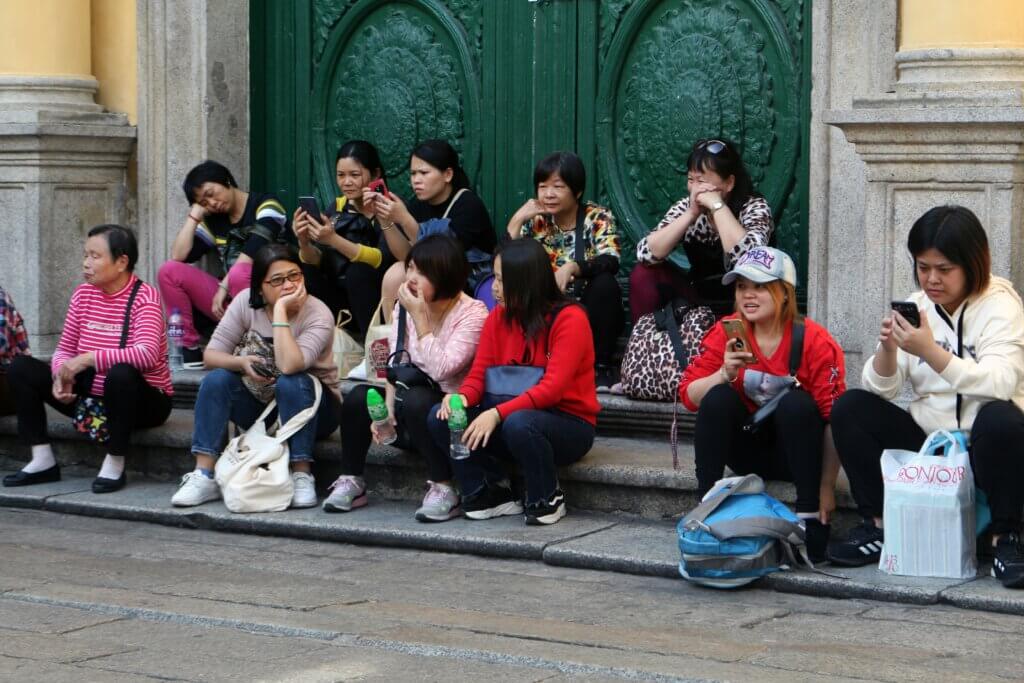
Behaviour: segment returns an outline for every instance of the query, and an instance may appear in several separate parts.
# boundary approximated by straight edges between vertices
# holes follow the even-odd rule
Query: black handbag
[[[414,387],[426,387],[437,392],[442,392],[439,384],[413,362],[405,346],[407,326],[407,313],[404,307],[399,307],[396,350],[388,357],[386,372],[387,381],[395,387],[395,398],[397,402],[403,400],[405,392]]]
[[[489,367],[485,371],[485,387],[483,403],[490,406],[495,406],[513,399],[521,395],[540,382],[546,372],[546,367],[540,367],[529,364],[525,358],[521,364],[502,365]],[[548,341],[546,351],[546,357],[550,360],[550,334],[557,316],[561,309],[554,313],[548,328]]]
[[[800,365],[802,355],[804,336],[804,324],[795,321],[793,325],[789,366],[789,373],[792,378],[793,382],[782,389],[771,399],[759,408],[752,414],[743,428],[747,432],[756,433],[769,421],[784,396],[801,386],[796,377],[796,373]]]

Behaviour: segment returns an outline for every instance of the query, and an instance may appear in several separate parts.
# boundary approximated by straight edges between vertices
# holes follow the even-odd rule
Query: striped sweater
[[[138,279],[133,274],[127,284],[115,294],[107,295],[100,288],[87,283],[80,285],[72,295],[60,340],[51,360],[51,370],[55,374],[64,363],[79,354],[92,351],[95,356],[96,375],[91,393],[96,396],[102,396],[107,371],[118,363],[128,363],[141,371],[146,382],[169,396],[173,391],[167,356],[167,343],[162,304],[158,291],[149,284],[143,283],[134,301],[125,349],[119,348],[125,312],[132,288]]]

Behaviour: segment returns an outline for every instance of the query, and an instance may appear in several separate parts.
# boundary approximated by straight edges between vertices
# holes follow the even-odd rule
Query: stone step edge
[[[88,491],[91,479],[82,478],[81,488],[44,496],[31,496],[18,489],[0,489],[0,507],[37,509],[55,513],[123,520],[186,528],[373,546],[392,547],[533,561],[568,568],[679,579],[677,559],[650,557],[641,550],[610,556],[597,552],[574,549],[568,544],[613,531],[626,538],[641,538],[654,527],[664,528],[667,544],[674,539],[674,522],[635,521],[622,516],[572,511],[573,516],[607,520],[608,524],[591,531],[543,543],[538,553],[529,543],[504,542],[492,538],[445,536],[430,531],[435,526],[416,523],[415,531],[400,529],[345,528],[343,523],[334,528],[315,527],[252,515],[212,514],[199,507],[184,511],[167,506],[166,510],[153,509],[141,514],[138,509],[104,502],[102,495],[87,503],[61,499]],[[859,599],[890,603],[921,605],[942,604],[958,608],[1019,615],[1024,615],[1024,600],[1013,600],[1013,591],[1007,592],[1004,597],[984,591],[969,596],[955,591],[969,584],[988,580],[982,572],[976,579],[956,580],[901,579],[872,573],[874,568],[847,570],[827,567],[824,574],[804,570],[779,572],[754,583],[753,588],[832,599]],[[918,584],[930,581],[946,587],[922,589]],[[416,504],[407,503],[410,521]],[[331,516],[341,521],[345,515]]]

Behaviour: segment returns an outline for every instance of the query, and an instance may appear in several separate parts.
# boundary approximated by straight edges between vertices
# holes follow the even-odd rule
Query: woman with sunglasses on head
[[[271,400],[277,400],[277,414],[282,424],[315,402],[314,381],[322,383],[322,397],[315,417],[288,440],[294,489],[291,507],[312,507],[318,503],[311,468],[315,440],[325,438],[338,428],[341,396],[337,372],[332,353],[334,321],[326,304],[306,293],[301,263],[293,247],[285,245],[267,245],[257,252],[252,267],[251,286],[232,301],[217,327],[204,353],[205,366],[214,369],[202,381],[196,402],[192,452],[196,459],[196,470],[185,475],[171,503],[178,506],[195,506],[221,497],[214,476],[215,460],[222,450],[228,421],[245,430],[252,425]]]
[[[829,544],[829,559],[836,565],[857,566],[879,562],[884,538],[882,515],[884,492],[880,460],[883,449],[919,450],[930,433],[938,429],[969,431],[969,449],[976,486],[985,493],[992,513],[993,575],[1007,587],[1024,588],[1024,546],[1020,539],[1024,493],[1024,307],[1011,282],[990,274],[991,258],[987,236],[976,215],[962,206],[937,206],[920,217],[910,230],[906,244],[914,264],[914,280],[921,290],[909,295],[910,310],[886,312],[880,323],[879,345],[862,370],[862,389],[849,391],[834,405],[833,424],[836,447],[863,520],[847,537]],[[894,403],[909,380],[913,397],[907,410]]]
[[[340,147],[336,157],[336,180],[340,195],[326,213],[320,216],[311,216],[299,206],[293,217],[293,230],[298,241],[300,258],[308,266],[304,268],[310,293],[324,301],[336,316],[341,309],[350,310],[355,323],[354,336],[361,341],[370,325],[374,311],[380,300],[383,275],[395,261],[393,251],[408,251],[408,241],[395,230],[384,230],[375,214],[375,191],[369,188],[376,181],[387,181],[377,149],[371,143],[360,140],[349,140]]]
[[[276,195],[241,190],[230,171],[217,161],[207,160],[191,169],[183,181],[183,190],[189,205],[186,218],[172,244],[170,259],[161,266],[158,273],[158,283],[167,314],[178,311],[183,329],[183,358],[186,368],[201,368],[203,359],[193,315],[194,310],[213,321],[221,319],[230,300],[249,286],[252,262],[258,250],[265,245],[276,242],[287,229],[287,215]],[[191,265],[210,252],[216,254],[225,273],[220,279]]]
[[[637,246],[637,265],[630,275],[630,305],[633,321],[663,305],[662,293],[666,291],[695,305],[708,305],[717,317],[730,313],[733,301],[729,287],[722,284],[722,277],[749,248],[756,246],[768,246],[774,229],[771,211],[766,201],[754,188],[748,172],[734,144],[725,140],[701,140],[694,145],[687,161],[687,195],[672,206],[661,221]],[[690,264],[690,272],[682,272],[666,260],[681,244]]]
[[[619,268],[619,241],[614,217],[610,210],[591,202],[583,202],[582,198],[586,185],[586,173],[581,159],[572,152],[554,152],[540,161],[535,168],[533,177],[535,197],[528,200],[511,218],[506,229],[511,239],[530,238],[541,242],[549,256],[559,289],[576,297],[587,311],[593,335],[596,361],[596,384],[599,392],[607,390],[617,382],[612,357],[625,324],[621,289],[616,279]],[[578,230],[582,246],[578,256],[576,242]]]
[[[826,466],[825,437],[833,404],[845,390],[844,352],[823,326],[796,314],[796,268],[791,258],[781,250],[758,246],[747,251],[723,279],[723,284],[735,283],[734,314],[715,324],[704,339],[701,352],[685,370],[679,390],[682,403],[697,415],[694,443],[699,495],[706,494],[723,475],[726,465],[737,474],[756,473],[764,478],[792,481],[796,484],[796,514],[806,522],[808,551],[813,562],[824,562],[829,530],[828,519],[838,465],[832,457]],[[750,429],[751,415],[778,397],[776,407],[757,430]],[[800,352],[792,380],[792,350],[795,343]]]

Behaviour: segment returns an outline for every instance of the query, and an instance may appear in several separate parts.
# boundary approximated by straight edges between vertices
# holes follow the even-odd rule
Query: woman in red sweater
[[[838,470],[838,458],[831,457],[823,468],[825,435],[833,404],[846,388],[843,351],[823,326],[796,314],[796,268],[788,254],[770,247],[753,247],[743,255],[721,281],[727,285],[735,281],[736,313],[723,319],[742,321],[749,348],[735,335],[726,334],[727,322],[719,321],[705,337],[701,354],[685,370],[680,388],[680,399],[689,410],[696,411],[695,452],[699,493],[704,494],[723,476],[725,465],[738,474],[756,473],[764,478],[794,481],[797,490],[796,513],[806,522],[808,551],[813,561],[824,561],[829,529],[827,522],[831,503],[821,504],[823,490],[829,502]],[[781,398],[771,416],[757,430],[749,430],[751,415],[794,383],[790,371],[791,346],[795,329],[803,329],[802,353],[795,373],[796,387]]]
[[[494,261],[494,295],[499,304],[486,319],[474,363],[458,392],[472,419],[461,440],[472,450],[469,458],[451,461],[463,494],[463,512],[469,519],[486,519],[525,512],[519,498],[513,494],[506,472],[498,460],[515,458],[525,479],[526,524],[554,524],[566,514],[564,496],[557,482],[556,467],[575,463],[589,451],[593,443],[598,410],[594,372],[594,344],[585,309],[570,301],[559,289],[544,248],[535,240],[519,240],[503,244]],[[495,382],[495,369],[501,366],[532,366],[544,369],[538,382],[514,396]],[[427,422],[436,447],[447,453],[451,444],[447,422],[452,394],[447,394]]]

